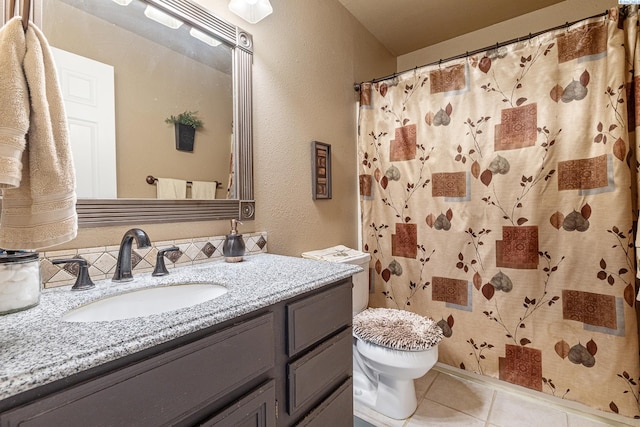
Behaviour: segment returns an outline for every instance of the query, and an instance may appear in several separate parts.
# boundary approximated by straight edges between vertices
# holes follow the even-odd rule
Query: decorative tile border
[[[85,259],[89,265],[89,274],[93,281],[112,278],[117,261],[119,246],[102,246],[98,247],[44,252],[40,253],[40,260],[42,279],[45,288],[49,288],[74,284],[76,279],[78,268],[76,264],[62,265],[54,265],[50,260],[77,257]],[[134,239],[132,254],[133,273],[153,272],[158,250],[177,246],[179,251],[170,252],[165,255],[165,263],[167,268],[191,265],[223,259],[222,248],[225,236],[214,236],[168,241],[152,242],[152,248],[137,249]],[[267,232],[257,232],[243,234],[247,255],[267,252]]]

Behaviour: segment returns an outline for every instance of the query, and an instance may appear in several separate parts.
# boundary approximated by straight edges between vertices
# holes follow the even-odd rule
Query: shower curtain
[[[634,132],[640,97],[637,60],[637,8],[611,9],[606,17],[594,18],[472,56],[406,72],[388,80],[362,84],[359,114],[358,147],[363,246],[372,256],[370,306],[406,309],[435,319],[446,337],[440,345],[440,362],[632,418],[640,418],[639,357],[636,303],[636,244],[638,144]]]

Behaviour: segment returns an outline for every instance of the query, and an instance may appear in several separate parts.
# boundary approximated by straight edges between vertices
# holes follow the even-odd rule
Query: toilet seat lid
[[[353,317],[353,332],[356,337],[368,342],[392,349],[410,351],[420,351],[428,349],[438,344],[443,338],[442,329],[431,319],[409,311],[386,308],[369,308]]]

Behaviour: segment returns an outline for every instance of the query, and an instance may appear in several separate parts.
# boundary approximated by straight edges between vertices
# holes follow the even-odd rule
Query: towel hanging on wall
[[[3,113],[0,117],[0,146],[2,150],[0,154],[0,189],[19,187],[22,176],[22,167],[21,156],[26,144],[25,136],[29,128],[29,96],[26,79],[22,68],[22,64],[26,50],[26,39],[19,23],[19,18],[15,18],[0,30],[0,72],[0,109]]]
[[[0,227],[0,247],[7,249],[38,249],[62,244],[77,237],[77,224],[75,184],[75,173],[68,134],[67,121],[55,67],[47,40],[40,30],[31,23],[24,32],[22,18],[14,17],[0,30],[0,96],[3,114],[0,118],[0,144],[10,167],[0,171],[0,181],[3,193]]]

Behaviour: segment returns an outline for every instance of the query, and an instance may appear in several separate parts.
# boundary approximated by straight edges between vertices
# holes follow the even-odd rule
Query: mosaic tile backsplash
[[[55,265],[50,260],[75,257],[85,259],[89,265],[89,273],[93,281],[109,279],[113,276],[118,256],[119,246],[103,246],[99,247],[41,252],[40,257],[42,280],[45,288],[49,288],[74,284],[77,276],[78,267],[75,263]],[[165,254],[165,264],[167,268],[190,265],[224,259],[222,248],[225,236],[216,236],[154,242],[150,248],[138,248],[133,240],[132,261],[133,273],[153,272],[158,250],[176,246],[180,249]],[[267,233],[263,232],[243,233],[247,255],[267,252]]]

